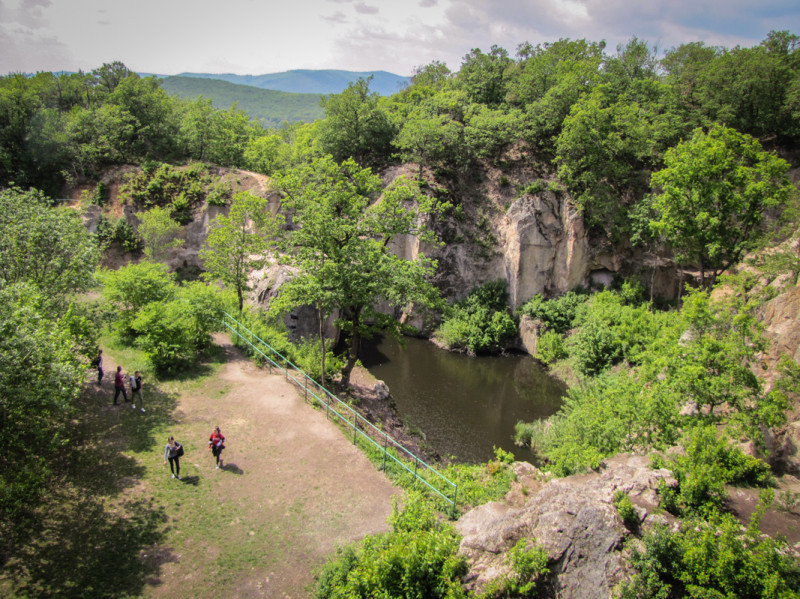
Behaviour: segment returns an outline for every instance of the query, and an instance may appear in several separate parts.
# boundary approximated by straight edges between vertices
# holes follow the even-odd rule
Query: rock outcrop
[[[676,483],[667,469],[654,470],[647,467],[647,457],[620,455],[610,460],[600,472],[541,482],[542,474],[528,464],[515,464],[519,481],[539,490],[527,494],[525,504],[517,508],[511,504],[494,502],[480,506],[462,516],[455,526],[463,537],[459,552],[467,558],[470,569],[465,581],[469,589],[480,591],[490,582],[511,572],[505,555],[520,539],[532,539],[548,553],[550,574],[545,584],[550,589],[546,596],[555,596],[565,599],[608,599],[613,588],[629,576],[623,551],[625,538],[630,534],[618,514],[613,502],[615,492],[621,490],[628,494],[638,513],[643,527],[648,527],[655,521],[667,521],[663,515],[651,515],[657,504],[656,491],[661,480],[672,486]]]

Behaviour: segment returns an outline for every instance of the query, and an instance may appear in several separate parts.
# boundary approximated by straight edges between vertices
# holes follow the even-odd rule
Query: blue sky
[[[89,70],[118,59],[136,71],[172,74],[185,71],[248,74],[260,74],[300,68],[391,71],[406,76],[416,67],[438,59],[457,71],[463,56],[473,48],[489,49],[493,43],[505,48],[513,55],[518,45],[526,41],[536,44],[567,37],[606,41],[610,50],[635,35],[664,50],[685,42],[703,40],[709,45],[750,46],[761,42],[772,28],[800,34],[800,0],[409,0],[0,0],[0,73],[45,70]]]

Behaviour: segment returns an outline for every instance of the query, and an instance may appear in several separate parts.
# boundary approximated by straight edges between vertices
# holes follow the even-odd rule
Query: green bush
[[[640,521],[639,516],[627,493],[621,490],[617,490],[615,493],[613,502],[620,517],[628,528],[634,528],[638,526]]]
[[[537,341],[535,357],[539,359],[546,364],[551,364],[563,358],[567,357],[568,353],[565,346],[563,338],[559,333],[553,330],[548,330],[541,335]]]
[[[496,352],[504,349],[506,345],[518,332],[517,324],[508,311],[506,281],[496,281],[484,285],[474,290],[465,300],[457,303],[448,310],[440,327],[435,331],[434,336],[449,348],[456,349],[463,349],[471,353],[483,353]]]
[[[394,529],[390,533],[369,537],[357,544],[339,551],[336,559],[326,565],[319,576],[315,596],[319,599],[347,599],[357,597],[378,597],[386,599],[404,599],[408,598],[427,599],[454,599],[467,598],[459,580],[466,572],[466,562],[458,553],[459,538],[450,523],[442,523],[431,517],[432,509],[420,495],[410,493],[402,510],[398,510],[396,501],[391,520]]]
[[[718,435],[715,427],[708,425],[696,427],[688,433],[684,439],[685,454],[673,457],[669,466],[678,482],[678,488],[663,486],[659,490],[662,507],[675,514],[698,513],[708,515],[722,510],[727,497],[726,485],[765,487],[774,486],[774,478],[768,465],[757,458],[744,454],[740,449],[733,447],[725,436]]]
[[[634,543],[631,561],[636,573],[630,582],[622,585],[620,599],[662,599],[675,597],[761,599],[766,597],[787,599],[800,597],[800,566],[797,560],[786,551],[786,541],[763,536],[758,529],[758,511],[745,530],[733,516],[726,514],[715,518],[709,522],[699,519],[685,521],[677,533],[673,533],[665,526],[657,526],[643,537],[643,548]]]
[[[533,598],[538,596],[542,581],[550,571],[547,565],[549,559],[546,550],[535,544],[535,540],[522,538],[508,552],[506,559],[512,570],[512,574],[497,580],[488,587],[484,595],[486,597],[498,597]]]
[[[552,330],[562,335],[572,328],[578,306],[586,302],[589,296],[585,291],[579,289],[565,293],[560,297],[548,300],[541,294],[536,295],[520,308],[520,313],[542,322],[546,330]]]

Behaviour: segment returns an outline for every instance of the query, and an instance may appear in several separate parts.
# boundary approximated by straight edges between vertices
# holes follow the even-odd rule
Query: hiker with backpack
[[[167,445],[165,446],[164,465],[169,461],[173,479],[181,480],[180,473],[180,458],[184,453],[183,446],[174,439],[174,436],[169,436]]]
[[[142,378],[138,369],[134,374],[129,376],[129,380],[131,389],[131,397],[132,409],[135,409],[135,398],[138,394],[140,404],[141,413],[145,412],[141,390],[142,388]]]

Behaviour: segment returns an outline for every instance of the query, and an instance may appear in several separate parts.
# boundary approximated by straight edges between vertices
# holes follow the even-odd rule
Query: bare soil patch
[[[310,595],[314,573],[337,548],[371,534],[388,530],[387,518],[391,511],[392,497],[399,492],[322,412],[312,408],[280,374],[270,374],[247,360],[223,334],[215,339],[224,348],[227,360],[220,373],[200,388],[180,393],[173,434],[186,445],[187,454],[182,461],[182,480],[168,483],[196,485],[202,489],[202,500],[218,505],[219,517],[227,526],[217,536],[197,542],[190,532],[194,525],[190,495],[168,512],[176,533],[170,535],[173,545],[154,549],[172,557],[161,564],[161,576],[145,592],[151,597],[217,597],[221,595],[240,597],[304,597]],[[226,438],[222,469],[217,471],[206,441],[214,425],[219,425]],[[249,564],[250,569],[233,572],[224,570],[226,562]],[[231,559],[230,552],[249,554]],[[162,476],[170,478],[166,466]],[[163,443],[157,459],[162,460]]]

